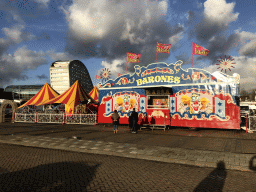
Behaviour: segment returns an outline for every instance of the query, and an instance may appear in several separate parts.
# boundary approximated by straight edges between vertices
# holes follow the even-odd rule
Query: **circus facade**
[[[231,76],[218,72],[210,73],[201,69],[190,68],[186,70],[181,68],[182,61],[178,61],[174,64],[158,63],[151,64],[145,67],[135,66],[135,73],[123,75],[113,80],[109,80],[103,84],[99,84],[99,101],[100,105],[98,111],[98,123],[112,123],[111,116],[116,109],[121,117],[119,122],[122,124],[128,124],[128,119],[133,107],[139,114],[139,124],[148,124],[167,125],[179,127],[193,127],[212,128],[235,129],[240,129],[239,87],[240,76],[236,73]]]

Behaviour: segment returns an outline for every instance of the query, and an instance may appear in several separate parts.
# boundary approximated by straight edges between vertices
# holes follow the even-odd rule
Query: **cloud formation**
[[[41,65],[46,64],[47,64],[47,62],[45,58],[45,54],[42,52],[31,51],[24,46],[22,47],[17,49],[14,54],[9,54],[3,53],[0,57],[0,78],[1,76],[0,83],[0,87],[2,87],[7,84],[11,83],[14,79],[21,80],[25,80],[29,78],[27,76],[23,74],[23,72],[30,69],[34,69]]]
[[[44,74],[40,75],[35,76],[40,80],[43,79],[48,79],[48,77]]]
[[[86,58],[93,57],[98,57],[106,59],[107,63],[111,64],[119,60],[123,61],[126,56],[126,52],[131,52],[139,54],[142,54],[140,65],[146,65],[155,61],[156,42],[165,43],[171,43],[173,49],[181,38],[184,27],[179,24],[172,26],[166,21],[164,17],[168,9],[168,0],[158,1],[151,1],[147,0],[143,1],[132,1],[126,0],[116,1],[114,0],[110,1],[102,0],[90,1],[76,0],[73,4],[65,9],[63,9],[66,14],[66,18],[69,26],[68,41],[66,49],[70,54]],[[159,54],[158,60],[160,61],[170,56],[167,54]],[[123,70],[126,65],[122,65]]]
[[[188,23],[191,24],[189,33],[190,37],[195,37],[198,43],[206,48],[210,51],[208,57],[196,57],[197,60],[205,59],[209,59],[213,65],[219,57],[227,54],[233,49],[239,45],[240,35],[236,33],[230,34],[232,35],[227,35],[226,31],[227,31],[231,23],[238,19],[239,13],[234,13],[235,3],[228,3],[224,0],[214,1],[216,0],[207,0],[204,4],[204,10],[202,15],[191,11],[189,11],[188,16]],[[199,22],[196,18],[202,18]]]

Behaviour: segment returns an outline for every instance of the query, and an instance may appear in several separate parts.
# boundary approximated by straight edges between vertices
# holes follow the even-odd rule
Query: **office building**
[[[8,98],[13,100],[16,99],[28,100],[30,99],[39,92],[39,90],[45,85],[8,85],[4,90],[4,92],[7,92],[12,93],[11,99],[10,96]]]
[[[93,85],[89,74],[87,69],[83,63],[81,61],[77,60],[71,60],[67,61],[57,61],[51,64],[50,71],[50,77],[51,87],[60,94],[61,94],[67,90],[68,88],[74,84],[76,80],[79,80],[81,84],[86,91],[86,92],[90,92],[93,88]]]

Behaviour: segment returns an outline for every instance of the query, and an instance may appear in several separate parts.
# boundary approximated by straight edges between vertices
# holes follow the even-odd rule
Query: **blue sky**
[[[174,63],[179,59],[183,61],[182,67],[186,69],[192,66],[192,41],[210,50],[209,56],[194,56],[194,68],[202,68],[211,72],[219,70],[217,65],[219,57],[230,56],[235,59],[234,69],[227,71],[227,75],[240,74],[241,88],[248,90],[256,87],[255,75],[256,71],[256,14],[255,10],[256,2],[249,0],[239,0],[235,1],[227,0],[164,0],[160,1],[146,0],[55,0],[1,0],[0,7],[0,87],[11,85],[43,84],[49,82],[49,68],[51,63],[57,60],[71,60],[76,59],[82,61],[86,66],[95,85],[100,82],[94,78],[99,74],[101,69],[107,67],[112,71],[112,78],[116,77],[118,73],[125,73],[126,63],[126,52],[131,52],[141,54],[141,65],[147,65],[156,61],[156,42],[171,44],[171,50],[170,54],[159,53],[157,58],[159,62]],[[132,73],[134,64],[128,64],[128,71]]]

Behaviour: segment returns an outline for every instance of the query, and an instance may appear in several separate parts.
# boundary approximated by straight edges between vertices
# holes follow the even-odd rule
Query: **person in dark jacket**
[[[119,119],[120,117],[118,113],[117,114],[117,110],[114,110],[114,112],[111,117],[112,117],[113,123],[114,134],[117,133],[118,129]]]
[[[135,108],[133,108],[133,112],[131,113],[130,118],[132,122],[132,133],[136,133],[136,128],[138,120],[138,114],[135,110]]]

